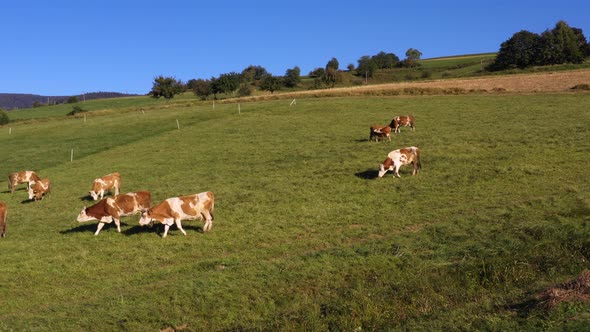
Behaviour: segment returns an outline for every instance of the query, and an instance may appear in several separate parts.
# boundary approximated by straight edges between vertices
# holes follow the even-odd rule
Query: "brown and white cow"
[[[84,222],[94,220],[98,220],[99,222],[95,235],[98,235],[105,223],[110,223],[114,221],[117,227],[117,231],[121,233],[120,224],[120,217],[134,214],[150,207],[151,205],[151,196],[150,192],[144,191],[134,192],[118,195],[112,198],[108,197],[87,208],[85,206],[77,217],[77,222]]]
[[[148,224],[153,221],[157,221],[165,225],[165,230],[163,236],[165,238],[171,225],[175,224],[182,233],[186,236],[186,233],[182,227],[181,220],[193,220],[198,219],[206,221],[203,230],[205,232],[210,230],[212,226],[214,205],[214,194],[211,192],[204,192],[186,196],[169,198],[154,207],[143,211],[139,220],[139,224],[143,226]]]
[[[383,141],[386,137],[390,142],[391,140],[391,135],[390,137],[391,131],[391,127],[389,126],[384,126],[374,125],[370,127],[370,132],[369,141],[372,141],[374,137],[376,142],[380,139],[381,137]]]
[[[42,199],[46,194],[50,192],[51,188],[51,184],[49,178],[45,178],[38,181],[31,181],[31,186],[28,191],[29,200],[33,200],[36,201]]]
[[[94,201],[98,200],[99,194],[101,199],[104,197],[105,192],[114,189],[115,191],[115,195],[119,194],[121,183],[120,175],[117,171],[116,173],[109,174],[94,180],[92,189],[89,193]]]
[[[9,174],[8,179],[8,188],[13,194],[18,184],[27,182],[27,189],[31,188],[31,182],[40,180],[39,176],[33,171],[20,171],[22,172],[17,172]]]
[[[420,156],[420,152],[419,148],[415,147],[408,147],[406,148],[398,149],[390,152],[387,157],[383,163],[379,165],[379,171],[378,176],[381,177],[388,171],[394,171],[394,176],[400,178],[399,171],[400,167],[404,165],[412,164],[414,169],[413,170],[412,175],[416,175],[421,167]]]
[[[6,223],[7,207],[5,203],[4,202],[0,202],[0,237],[5,237],[6,235]]]
[[[394,133],[398,133],[401,132],[400,127],[403,126],[410,127],[414,132],[415,128],[415,119],[413,115],[409,115],[405,116],[397,116],[393,118],[390,124],[390,128],[391,126],[394,130]]]

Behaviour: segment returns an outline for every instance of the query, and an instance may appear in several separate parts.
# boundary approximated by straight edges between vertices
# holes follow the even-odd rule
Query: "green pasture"
[[[10,195],[5,177],[0,180],[0,200],[8,204],[8,234],[0,242],[0,331],[156,331],[167,328],[188,331],[263,331],[504,330],[582,330],[590,325],[590,305],[583,302],[564,302],[549,310],[537,296],[549,287],[573,279],[590,266],[590,93],[561,94],[319,98],[274,101],[235,104],[203,105],[155,103],[138,97],[139,105],[109,106],[110,112],[90,113],[87,119],[54,115],[38,122],[32,112],[24,121],[0,127],[0,174],[28,169],[52,180],[52,193],[40,202],[28,203],[24,186]],[[183,222],[187,237],[173,226],[166,239],[161,239],[162,226],[139,227],[136,216],[122,218],[122,234],[112,223],[95,236],[96,222],[78,224],[75,217],[85,205],[93,204],[86,197],[94,178],[115,171],[121,172],[123,192],[150,190],[155,204],[166,198],[206,191],[215,192],[215,218],[211,232],[203,233],[201,221]],[[422,149],[422,169],[415,177],[409,168],[402,168],[401,178],[376,178],[377,167],[391,150],[414,145]],[[388,142],[368,142],[368,127],[373,124],[387,125],[393,116],[406,114],[416,115],[416,132],[404,128]],[[142,102],[152,102],[142,114]]]

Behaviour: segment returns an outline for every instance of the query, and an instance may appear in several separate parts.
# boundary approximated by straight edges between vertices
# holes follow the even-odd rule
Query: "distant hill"
[[[0,93],[0,109],[10,110],[14,109],[31,108],[35,102],[46,105],[61,104],[65,103],[71,96],[47,96],[28,94],[14,94]],[[116,98],[130,96],[137,96],[132,94],[127,94],[112,92],[94,92],[92,93],[87,93],[83,95],[76,95],[80,101],[85,100],[99,99]]]

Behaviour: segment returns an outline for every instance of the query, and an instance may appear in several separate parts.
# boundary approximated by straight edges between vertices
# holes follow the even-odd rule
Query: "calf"
[[[18,184],[27,182],[27,189],[31,188],[31,181],[39,181],[40,179],[34,171],[20,171],[22,172],[17,172],[9,174],[8,179],[8,187],[11,193],[14,193]]]
[[[45,178],[38,181],[33,181],[31,182],[31,186],[28,191],[29,200],[33,200],[36,201],[42,199],[46,194],[50,192],[50,190],[51,184],[49,178]]]
[[[5,203],[4,202],[0,202],[0,237],[5,237],[6,235],[6,223],[7,207]]]
[[[379,165],[379,171],[378,176],[381,177],[389,170],[394,171],[394,175],[399,178],[399,168],[404,165],[412,164],[414,168],[412,174],[412,175],[416,175],[421,168],[420,156],[420,152],[419,148],[415,147],[408,147],[406,148],[399,149],[390,152],[384,162],[384,163]]]
[[[410,115],[406,116],[397,116],[393,118],[390,124],[390,128],[391,126],[394,130],[394,133],[398,133],[401,132],[400,127],[403,126],[410,127],[414,132],[415,128],[415,121],[414,116]]]
[[[142,211],[139,224],[143,226],[148,224],[153,221],[157,221],[165,225],[165,230],[163,236],[165,238],[171,225],[175,223],[179,230],[185,235],[187,234],[182,227],[181,220],[191,220],[198,219],[206,221],[202,231],[207,232],[212,228],[214,201],[214,194],[211,192],[203,192],[193,195],[169,198],[165,200],[153,208]]]
[[[102,200],[88,208],[84,207],[77,218],[77,222],[84,222],[94,220],[98,220],[99,222],[95,235],[98,235],[105,223],[110,223],[114,221],[117,227],[117,231],[121,233],[120,224],[120,217],[134,214],[150,207],[151,205],[151,194],[145,190],[141,192],[133,192],[116,196],[112,198],[107,198]]]
[[[121,183],[120,175],[117,171],[116,173],[109,174],[94,180],[92,190],[89,192],[94,201],[98,200],[99,194],[101,199],[104,197],[104,193],[114,188],[115,192],[115,196],[119,194]]]
[[[389,141],[391,141],[391,137],[390,135],[391,131],[391,127],[389,126],[385,126],[383,127],[378,125],[374,125],[370,127],[370,132],[369,141],[372,141],[374,137],[376,142],[377,142],[379,138],[388,138]]]

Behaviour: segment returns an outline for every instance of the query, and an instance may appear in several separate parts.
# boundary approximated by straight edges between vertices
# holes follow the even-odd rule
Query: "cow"
[[[405,116],[397,116],[393,118],[390,124],[390,128],[391,126],[394,130],[394,133],[399,133],[401,132],[400,127],[403,126],[410,127],[414,132],[415,130],[415,119],[413,115],[409,115]]]
[[[400,178],[399,171],[400,167],[404,165],[412,164],[414,168],[412,174],[412,175],[416,175],[421,168],[420,156],[420,152],[419,148],[415,147],[408,147],[406,148],[398,149],[390,152],[387,157],[383,163],[379,165],[379,171],[378,176],[381,178],[388,170],[394,171],[394,176]]]
[[[84,222],[94,220],[98,220],[99,222],[97,229],[94,235],[98,235],[105,223],[110,223],[114,221],[117,227],[117,231],[121,233],[120,224],[120,217],[127,216],[140,212],[145,209],[150,208],[151,204],[151,196],[150,192],[144,191],[132,192],[115,196],[115,197],[108,197],[89,207],[84,207],[77,218],[77,222]]]
[[[169,198],[152,208],[142,211],[139,221],[140,225],[144,226],[149,224],[153,221],[157,221],[165,225],[164,233],[162,237],[165,238],[171,225],[176,224],[177,228],[186,236],[187,235],[181,224],[181,220],[186,220],[205,219],[205,224],[202,231],[206,232],[211,229],[213,220],[214,200],[214,194],[209,191],[187,196],[175,197]]]
[[[6,223],[7,207],[5,203],[4,202],[0,202],[0,237],[5,237],[6,235]]]
[[[390,142],[391,140],[391,135],[390,137],[391,131],[391,127],[389,126],[385,126],[383,127],[378,125],[374,125],[370,127],[370,132],[369,141],[372,141],[374,137],[376,142],[377,142],[379,138],[386,139],[387,137]]]
[[[100,199],[103,199],[105,192],[114,189],[115,191],[115,195],[119,195],[119,192],[121,184],[120,173],[116,172],[96,179],[94,179],[92,190],[88,192],[94,200],[97,201],[100,194]]]
[[[41,180],[39,176],[33,171],[23,171],[19,172],[12,173],[8,175],[8,188],[13,194],[18,184],[27,182],[27,191],[31,186],[31,181],[37,181]]]
[[[31,182],[31,186],[28,191],[29,200],[33,200],[36,201],[42,199],[46,194],[50,192],[51,188],[51,184],[49,178],[45,178],[38,181],[33,181]]]

